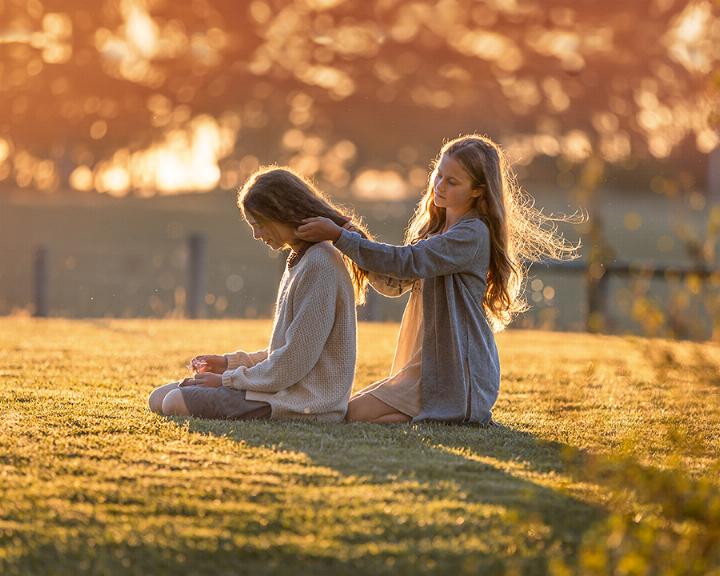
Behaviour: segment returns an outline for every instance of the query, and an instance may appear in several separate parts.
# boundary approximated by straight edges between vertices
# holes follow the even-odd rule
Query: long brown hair
[[[481,188],[483,193],[475,202],[474,208],[489,228],[490,236],[490,262],[487,277],[487,289],[482,303],[492,330],[499,331],[509,324],[513,316],[528,309],[523,293],[528,264],[549,258],[564,260],[576,258],[579,245],[570,244],[557,230],[557,222],[578,222],[578,216],[549,216],[534,207],[534,200],[520,188],[501,148],[487,137],[473,134],[460,137],[445,143],[435,161],[426,191],[419,203],[406,231],[405,242],[409,244],[442,231],[446,220],[446,209],[436,207],[433,201],[433,191],[439,163],[446,156],[455,159],[471,177],[474,188]]]
[[[297,228],[301,224],[303,219],[311,217],[327,217],[340,226],[351,222],[355,229],[365,238],[371,237],[361,220],[351,211],[340,207],[335,204],[309,181],[286,167],[268,166],[254,172],[238,192],[238,205],[245,219],[250,214]],[[365,302],[368,280],[368,273],[347,257],[342,255],[353,284],[356,302],[361,305]]]

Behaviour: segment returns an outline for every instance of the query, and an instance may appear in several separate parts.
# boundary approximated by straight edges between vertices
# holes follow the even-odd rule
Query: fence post
[[[205,265],[206,239],[204,235],[200,234],[191,234],[188,238],[188,270],[186,296],[186,314],[188,318],[199,318],[204,316],[205,312],[206,279],[205,274]]]
[[[707,224],[707,240],[710,244],[707,256],[707,263],[711,266],[715,266],[718,261],[718,255],[717,250],[720,233],[720,146],[717,146],[708,156],[707,187],[706,202]]]
[[[33,262],[34,278],[34,317],[48,317],[48,271],[47,250],[45,246],[39,246],[35,249]]]
[[[594,216],[591,221],[590,236],[591,244],[586,275],[587,297],[587,309],[586,328],[588,332],[596,333],[606,331],[609,326],[608,312],[609,274],[606,266],[612,258],[612,252],[605,239],[601,216]]]

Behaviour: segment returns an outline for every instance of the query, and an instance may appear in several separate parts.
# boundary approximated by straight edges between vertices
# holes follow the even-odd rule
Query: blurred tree
[[[713,101],[707,87],[720,55],[718,4],[707,1],[646,0],[601,2],[558,0],[375,0],[361,3],[339,0],[252,1],[202,0],[179,4],[163,0],[104,0],[91,8],[80,0],[0,0],[0,178],[18,185],[48,189],[104,187],[111,192],[183,188],[182,162],[167,162],[167,155],[183,148],[189,158],[206,153],[189,188],[210,189],[221,183],[221,171],[236,175],[225,182],[227,188],[260,157],[279,157],[281,151],[306,172],[317,173],[330,164],[321,177],[340,186],[348,183],[347,164],[372,165],[396,158],[399,166],[423,168],[442,138],[477,129],[502,140],[515,160],[527,165],[537,157],[561,157],[580,163],[594,154],[613,164],[639,158],[682,159],[711,151],[719,143],[709,119]],[[164,179],[147,175],[166,160]]]

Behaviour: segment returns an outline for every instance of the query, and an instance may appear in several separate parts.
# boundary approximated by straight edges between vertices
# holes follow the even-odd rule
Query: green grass
[[[495,416],[501,426],[488,429],[434,425],[405,426],[333,425],[291,422],[224,422],[162,418],[147,411],[146,398],[153,387],[184,375],[184,363],[195,353],[262,348],[271,329],[268,321],[41,320],[0,318],[0,574],[345,574],[720,574],[720,467],[720,347],[716,344],[511,330],[498,336],[504,378]],[[358,388],[385,375],[391,361],[397,325],[360,324]]]

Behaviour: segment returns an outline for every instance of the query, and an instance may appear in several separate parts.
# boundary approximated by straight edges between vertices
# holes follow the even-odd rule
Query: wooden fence
[[[720,275],[720,271],[704,266],[658,266],[614,261],[609,263],[597,261],[593,262],[572,261],[535,265],[557,274],[580,275],[584,276],[586,283],[585,297],[587,314],[584,322],[588,332],[604,332],[608,326],[609,310],[609,287],[610,281],[613,276],[624,278],[637,277],[651,278],[664,280],[681,279],[691,276],[697,277],[704,282],[708,281],[713,275]]]
[[[581,276],[585,278],[584,298],[586,302],[586,312],[585,324],[587,331],[600,332],[607,330],[609,314],[609,284],[612,277],[650,277],[663,280],[680,279],[693,275],[705,283],[714,275],[720,275],[720,270],[699,266],[648,266],[632,263],[614,261],[608,262],[596,259],[589,261],[552,262],[545,264],[534,264],[534,271],[541,270],[556,274],[564,275]],[[185,290],[185,313],[187,318],[201,318],[205,316],[205,300],[207,281],[207,258],[206,253],[207,241],[203,234],[191,234],[187,239],[187,272]],[[35,249],[33,264],[34,268],[34,316],[45,317],[49,315],[48,300],[50,285],[48,249],[41,245]],[[377,307],[369,303],[360,314],[361,319],[370,321],[378,320]]]

